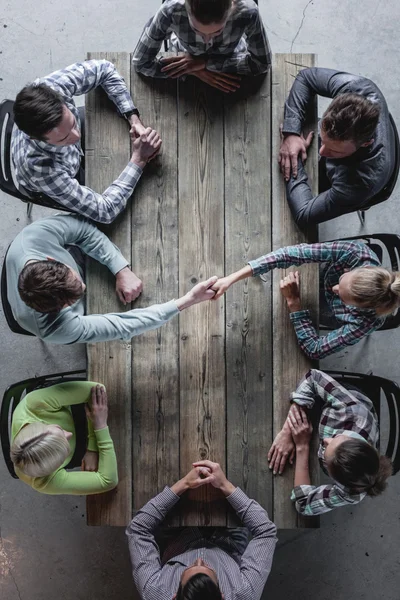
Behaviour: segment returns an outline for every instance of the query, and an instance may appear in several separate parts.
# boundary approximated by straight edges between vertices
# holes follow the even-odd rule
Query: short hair
[[[352,275],[349,288],[350,293],[353,298],[361,307],[375,309],[378,315],[384,315],[392,313],[400,306],[400,272],[392,272],[383,267],[359,267],[351,271]]]
[[[62,120],[65,103],[61,95],[56,91],[44,83],[39,84],[31,84],[26,86],[18,93],[13,107],[14,115],[14,120],[19,129],[32,138],[43,140],[47,134],[54,128],[59,126]]]
[[[379,120],[380,108],[376,102],[373,102],[359,94],[351,93],[347,93],[338,96],[334,99],[322,117],[321,128],[331,140],[346,141],[353,141],[356,146],[360,146],[373,138]]]
[[[44,477],[50,475],[62,465],[71,451],[69,443],[65,436],[62,432],[56,433],[48,430],[48,425],[38,422],[28,424],[22,428],[13,441],[10,451],[11,459],[15,467],[30,477]]]
[[[218,585],[207,575],[203,573],[199,573],[192,576],[182,588],[181,582],[176,596],[176,600],[222,600],[222,594]]]
[[[65,305],[71,305],[81,298],[84,293],[82,283],[76,278],[74,278],[69,267],[63,263],[51,260],[42,260],[27,263],[22,270],[19,276],[18,283],[18,287],[19,295],[26,305],[35,310],[42,313],[56,313],[62,310]]]
[[[390,460],[385,456],[381,456],[373,446],[364,440],[349,438],[341,443],[335,450],[334,455],[329,464],[329,472],[334,479],[349,489],[354,493],[365,493],[370,496],[376,496],[382,493],[386,489],[388,477],[392,475],[392,466]]]
[[[205,25],[208,25],[212,23],[221,23],[225,18],[232,4],[232,0],[187,0],[190,11],[197,21]]]

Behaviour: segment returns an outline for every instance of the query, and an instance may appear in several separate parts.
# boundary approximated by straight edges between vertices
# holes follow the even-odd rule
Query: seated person
[[[320,285],[322,289],[320,307],[321,321],[332,329],[327,335],[319,336],[317,328],[313,325],[309,310],[302,308],[299,289],[299,274],[291,272],[280,282],[281,291],[286,300],[290,315],[300,347],[310,359],[319,359],[341,350],[346,346],[353,345],[380,327],[384,321],[384,315],[390,314],[398,307],[400,299],[400,272],[390,272],[382,267],[375,253],[365,244],[353,241],[337,241],[312,244],[303,244],[282,248],[250,262],[248,266],[228,276],[221,278],[211,288],[216,291],[215,299],[219,298],[233,284],[245,278],[262,274],[276,268],[284,269],[294,265],[309,263],[325,263],[320,274]]]
[[[326,373],[318,370],[310,370],[291,397],[293,403],[283,427],[275,439],[268,455],[270,467],[275,473],[282,473],[288,457],[293,463],[294,450],[296,457],[294,487],[291,498],[295,503],[298,512],[307,516],[322,514],[340,506],[358,504],[366,495],[374,497],[382,493],[386,487],[386,480],[392,473],[391,461],[378,453],[379,431],[378,420],[371,400],[359,391],[346,389]],[[319,425],[319,443],[318,455],[322,470],[333,479],[333,484],[317,486],[311,484],[309,472],[309,448],[312,429],[305,410],[312,409],[316,402],[321,402],[322,412]]]
[[[98,383],[77,381],[62,383],[34,391],[26,395],[15,409],[12,420],[12,428],[11,459],[18,477],[37,491],[47,494],[64,494],[79,495],[96,494],[113,489],[118,482],[116,455],[107,424],[108,412],[108,402],[105,388]],[[87,402],[86,410],[88,427],[88,438],[87,451],[82,462],[82,471],[69,471],[65,469],[74,454],[76,443],[75,428],[70,406]]]
[[[186,75],[192,75],[227,93],[234,91],[240,86],[240,75],[255,75],[267,72],[271,63],[271,52],[258,7],[253,0],[166,0],[159,9],[156,14],[146,25],[135,50],[133,61],[137,71],[147,76],[176,78]],[[170,50],[177,52],[176,56],[165,58],[157,58],[163,41],[170,38]]]
[[[77,249],[108,267],[116,278],[116,291],[121,303],[131,303],[142,291],[142,281],[130,270],[128,262],[114,244],[92,224],[78,215],[55,215],[34,222],[21,231],[10,246],[6,257],[7,287],[7,297],[14,317],[21,327],[47,342],[63,344],[110,341],[120,339],[127,340],[146,331],[160,327],[185,308],[213,297],[214,293],[209,287],[216,282],[216,277],[199,283],[183,297],[160,305],[118,313],[85,315],[85,286],[83,268],[75,258]]]
[[[287,184],[287,198],[294,219],[299,227],[303,228],[332,219],[341,215],[365,208],[373,202],[374,198],[388,183],[395,169],[395,138],[385,98],[379,88],[367,78],[324,68],[309,68],[301,71],[296,77],[285,105],[282,142],[279,155],[279,162]],[[315,94],[334,99],[320,121],[319,158],[319,194],[314,197],[303,165],[312,136],[303,137],[302,133],[308,108]]]
[[[276,542],[276,527],[270,520],[266,512],[255,500],[251,500],[243,491],[229,482],[218,464],[206,460],[194,463],[192,471],[171,487],[165,487],[163,491],[151,500],[139,511],[126,530],[135,585],[142,600],[164,600],[168,599],[185,600],[218,600],[239,598],[243,600],[259,600],[261,596],[271,568]],[[155,535],[167,514],[176,504],[183,492],[209,484],[220,489],[243,523],[243,527],[234,529],[186,527],[168,531],[165,550],[161,554]],[[159,543],[163,542],[163,531]],[[253,538],[248,541],[249,532]]]
[[[125,208],[146,164],[160,150],[161,140],[157,132],[143,125],[125,83],[113,64],[105,60],[89,60],[70,66],[39,79],[19,91],[14,104],[14,118],[16,125],[12,134],[12,157],[18,182],[28,193],[45,194],[61,205],[98,222],[111,223]],[[120,175],[102,194],[84,186],[84,176],[80,170],[84,154],[81,145],[81,125],[79,113],[73,98],[87,93],[100,85],[116,106],[120,114],[129,121],[133,147],[131,159]]]

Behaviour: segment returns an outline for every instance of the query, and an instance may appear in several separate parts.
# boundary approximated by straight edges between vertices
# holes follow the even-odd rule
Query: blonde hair
[[[400,272],[391,272],[382,267],[360,267],[351,271],[352,275],[349,287],[350,293],[361,307],[375,309],[378,314],[383,315],[392,313],[395,309],[399,307],[400,299]]]
[[[13,441],[10,452],[11,459],[15,467],[22,471],[25,474],[32,477],[41,477],[48,476],[60,467],[70,453],[70,447],[68,441],[61,431],[58,434],[48,430],[48,425],[41,423],[30,423],[22,428]]]

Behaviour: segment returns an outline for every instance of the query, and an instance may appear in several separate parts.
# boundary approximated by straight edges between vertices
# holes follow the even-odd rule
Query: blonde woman
[[[382,267],[375,253],[365,244],[353,241],[337,241],[313,244],[303,244],[282,248],[250,262],[247,266],[232,274],[219,279],[211,288],[216,292],[214,299],[221,297],[232,284],[248,277],[264,274],[275,268],[286,268],[307,263],[324,263],[320,276],[321,289],[320,306],[323,324],[329,324],[332,331],[321,337],[312,322],[309,310],[302,308],[299,290],[299,272],[290,272],[280,283],[281,291],[286,300],[291,320],[301,349],[312,359],[319,359],[354,344],[380,327],[384,321],[384,316],[390,314],[399,306],[400,296],[400,273],[389,271]]]
[[[108,404],[106,390],[102,385],[91,382],[76,381],[63,383],[31,392],[19,403],[14,412],[12,422],[12,430],[11,459],[18,477],[37,491],[47,494],[62,494],[81,495],[101,493],[113,489],[118,483],[116,456],[107,425],[108,413]],[[88,444],[81,471],[68,471],[64,468],[70,461],[75,449],[76,440],[74,424],[70,405],[88,403],[85,408],[88,421]]]

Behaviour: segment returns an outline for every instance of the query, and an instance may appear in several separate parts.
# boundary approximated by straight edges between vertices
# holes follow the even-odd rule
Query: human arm
[[[313,516],[325,513],[341,506],[352,505],[359,503],[366,494],[357,494],[349,495],[340,487],[334,484],[315,486],[311,485],[298,485],[292,490],[291,499],[295,504],[297,512],[305,516]]]
[[[169,35],[171,31],[171,27],[173,10],[173,3],[167,2],[162,4],[157,12],[145,26],[133,54],[132,62],[136,71],[146,76],[165,78],[167,77],[166,73],[162,71],[163,65],[162,61],[157,57],[163,42]]]
[[[276,475],[277,473],[282,474],[286,465],[287,459],[292,465],[295,453],[295,448],[290,429],[287,418],[280,432],[276,436],[270,449],[267,457],[269,465],[269,469],[273,470],[273,474]]]
[[[296,452],[295,473],[294,486],[306,485],[310,485],[309,458],[311,436],[313,428],[311,424],[304,409],[294,404],[289,411],[287,420],[295,446]]]

